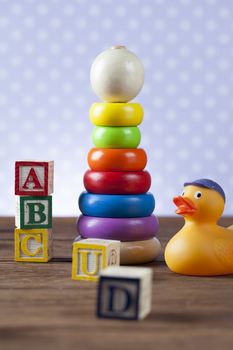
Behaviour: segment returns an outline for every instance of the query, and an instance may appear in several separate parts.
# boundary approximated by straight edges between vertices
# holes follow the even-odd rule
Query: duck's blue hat
[[[217,192],[223,197],[225,203],[226,198],[225,194],[223,190],[220,185],[215,182],[215,181],[208,179],[199,179],[192,182],[188,182],[184,183],[184,186],[192,185],[194,186],[198,186],[206,188],[211,189]]]

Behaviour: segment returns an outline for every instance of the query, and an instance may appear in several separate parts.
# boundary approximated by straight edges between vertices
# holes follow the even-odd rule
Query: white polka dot
[[[49,23],[52,28],[56,29],[61,27],[61,22],[60,18],[51,18]]]
[[[213,72],[207,72],[204,74],[204,78],[208,83],[212,83],[216,81],[216,74]]]
[[[165,50],[163,46],[157,45],[159,46],[155,46],[153,49],[153,52],[155,56],[160,56],[164,54]]]
[[[229,8],[225,7],[227,8],[222,8],[218,11],[219,15],[223,20],[227,19],[230,15],[230,11]]]
[[[205,51],[205,55],[208,57],[212,57],[216,56],[216,47],[214,46],[209,46],[207,47],[206,47]]]
[[[226,96],[230,94],[229,87],[226,85],[220,85],[218,88],[218,92],[220,96]]]
[[[109,18],[104,18],[101,23],[103,28],[105,29],[109,29],[113,27],[113,20]],[[91,32],[94,34],[95,32],[98,36],[99,39],[99,34],[95,31]],[[130,26],[129,27],[131,30]]]
[[[91,5],[89,9],[89,14],[94,17],[98,17],[100,13],[100,8],[96,5]]]
[[[178,129],[181,134],[186,134],[189,130],[190,129],[189,125],[183,122],[179,125],[178,124]]]
[[[204,9],[200,6],[196,6],[198,7],[194,8],[192,12],[194,16],[198,18],[202,18],[204,15]]]
[[[29,55],[33,54],[35,51],[35,46],[31,43],[26,43],[24,47],[24,52]]]
[[[217,116],[220,122],[224,123],[228,121],[230,118],[230,116],[228,112],[229,111],[225,111],[224,110],[220,111],[217,115]]]
[[[202,95],[204,91],[204,87],[203,86],[199,84],[196,84],[192,86],[192,93],[195,95]]]
[[[157,71],[153,73],[153,78],[156,82],[160,82],[164,80],[164,73],[160,71],[157,72]]]
[[[168,33],[167,37],[167,41],[172,44],[176,43],[178,39],[178,35],[176,33],[172,32],[170,33]]]
[[[60,103],[60,99],[58,95],[52,95],[48,97],[48,103],[52,106],[58,106]]]
[[[177,86],[173,84],[169,84],[166,89],[166,93],[169,95],[173,95],[176,94],[177,90]]]
[[[60,54],[61,50],[62,50],[60,45],[55,43],[51,44],[50,48],[50,52],[55,55]]]
[[[70,16],[74,14],[75,10],[73,6],[68,4],[67,4],[63,7],[63,11],[66,16]]]
[[[160,108],[164,106],[164,102],[165,103],[163,98],[161,97],[155,97],[153,101],[153,104],[155,108]]]
[[[73,41],[75,37],[74,33],[72,31],[68,30],[64,31],[62,36],[64,41],[69,42]]]
[[[183,97],[179,99],[178,104],[181,108],[188,108],[190,104],[190,100],[187,98]]]
[[[37,36],[38,40],[43,41],[49,40],[48,39],[49,35],[47,30],[42,30],[44,29],[40,30],[37,32]]]
[[[38,5],[37,8],[37,12],[38,14],[44,16],[42,15],[47,15],[49,11],[49,10],[46,4],[42,3]]]
[[[141,33],[141,39],[144,41],[142,42],[148,43],[152,41],[152,36],[149,32],[145,32],[145,31]]]
[[[0,27],[4,28],[8,26],[9,22],[9,18],[5,17],[0,17]]]
[[[11,5],[11,10],[14,15],[18,15],[22,13],[22,8],[20,4],[15,4],[17,3]]]
[[[189,81],[190,79],[190,75],[188,71],[181,71],[179,75],[179,77],[180,81],[185,82]]]
[[[205,106],[208,108],[214,108],[216,104],[216,101],[214,97],[207,97],[204,102],[205,102]]]
[[[22,100],[22,104],[26,106],[30,106],[33,105],[34,101],[34,97],[33,96],[28,94],[28,95],[23,96]]]
[[[168,18],[176,18],[178,14],[178,10],[175,6],[171,6],[167,8],[167,14]]]
[[[214,123],[209,123],[205,125],[204,128],[207,134],[210,135],[214,134],[215,132],[215,125],[212,124]]]
[[[167,68],[171,69],[175,69],[176,68],[178,63],[176,59],[172,58],[169,58],[166,62],[166,64]]]
[[[126,10],[124,6],[120,5],[115,8],[115,12],[118,17],[124,17],[126,14]]]
[[[180,29],[184,31],[188,31],[189,30],[191,26],[191,22],[187,19],[181,21],[179,27],[180,25]]]
[[[204,37],[202,33],[198,32],[193,34],[193,38],[192,38],[194,43],[196,44],[200,44],[203,43],[204,39]]]
[[[13,56],[10,60],[11,65],[14,67],[19,67],[22,63],[22,58],[19,56]]]
[[[203,68],[204,64],[202,59],[198,58],[197,58],[193,60],[192,63],[192,67],[196,70],[201,70]]]
[[[186,57],[190,56],[190,51],[191,51],[189,46],[182,46],[180,49],[180,54],[182,57]]]
[[[213,31],[216,30],[217,26],[217,23],[213,20],[207,20],[206,22],[206,26],[209,31]]]
[[[23,75],[24,79],[28,80],[32,80],[35,76],[35,74],[34,70],[30,69],[25,69],[23,73]]]
[[[15,41],[18,41],[22,39],[22,32],[17,29],[15,31],[14,29],[11,33],[11,39]]]
[[[226,45],[227,43],[228,45],[231,39],[230,35],[226,33],[224,33],[219,36],[219,41],[220,43]]]
[[[55,81],[59,80],[61,75],[60,71],[56,69],[51,69],[53,70],[50,70],[48,75],[51,80]]]
[[[146,5],[145,4],[142,8],[141,14],[143,15],[141,16],[148,17],[152,16],[152,14],[153,12],[151,7]]]
[[[164,20],[162,19],[157,19],[154,23],[154,28],[157,30],[163,30],[165,28],[166,24]]]
[[[223,59],[219,61],[218,65],[219,69],[224,71],[228,69],[230,66],[230,64],[228,60],[227,59]]]
[[[21,89],[22,91],[22,86],[20,82],[16,81],[12,81],[14,82],[10,83],[9,87],[11,91],[15,93],[20,91]]]

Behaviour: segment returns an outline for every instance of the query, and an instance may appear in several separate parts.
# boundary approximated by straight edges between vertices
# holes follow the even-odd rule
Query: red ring
[[[100,194],[141,194],[146,193],[149,189],[151,185],[151,177],[148,171],[123,172],[110,172],[94,171],[88,170],[84,175],[84,185],[87,191],[91,193]]]

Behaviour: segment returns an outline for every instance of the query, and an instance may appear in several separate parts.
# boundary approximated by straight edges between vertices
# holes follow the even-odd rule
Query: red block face
[[[44,162],[24,161],[17,161],[15,164],[15,194],[18,195],[43,196],[47,196],[53,192],[53,179],[54,165],[53,161]]]

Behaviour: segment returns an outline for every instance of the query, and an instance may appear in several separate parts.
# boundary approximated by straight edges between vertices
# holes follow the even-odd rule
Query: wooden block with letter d
[[[23,229],[46,228],[52,228],[52,196],[45,196],[41,197],[35,196],[16,196],[16,227]]]
[[[142,319],[148,315],[151,309],[152,287],[152,269],[148,268],[128,267],[109,267],[101,272],[98,286],[97,307],[97,316],[101,318],[111,318],[133,320]]]
[[[53,192],[54,163],[53,161],[15,161],[15,194],[18,195],[43,196],[47,196]]]
[[[102,270],[108,266],[114,265],[119,267],[120,259],[120,241],[99,239],[84,239],[79,241],[75,241],[73,244],[72,267],[72,279],[77,280],[91,280],[95,281],[98,280],[99,275]]]
[[[27,230],[15,228],[15,261],[22,262],[48,262],[52,257],[52,231],[47,229],[35,229]]]

